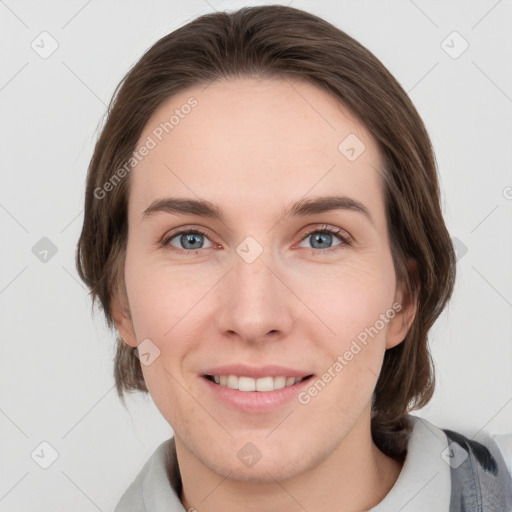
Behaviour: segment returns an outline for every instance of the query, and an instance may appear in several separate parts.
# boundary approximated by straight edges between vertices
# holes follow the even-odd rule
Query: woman
[[[428,331],[450,298],[455,278],[455,255],[441,212],[434,156],[425,127],[405,92],[374,55],[342,31],[315,16],[286,6],[264,6],[200,17],[161,39],[143,56],[120,84],[92,158],[87,178],[84,223],[77,254],[78,272],[102,306],[108,323],[119,332],[115,370],[118,394],[133,390],[148,392],[174,432],[173,438],[161,444],[118,503],[117,511],[219,510],[414,511],[512,510],[512,485],[499,450],[490,437],[479,443],[409,414],[429,402],[435,386],[427,342]]]

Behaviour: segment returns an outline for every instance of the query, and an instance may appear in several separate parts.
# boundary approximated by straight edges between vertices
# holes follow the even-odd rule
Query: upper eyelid
[[[209,232],[206,228],[200,228],[193,225],[192,226],[188,226],[176,228],[171,230],[167,232],[161,237],[161,241],[164,242],[174,238],[179,235],[191,233],[196,233],[196,232],[205,236],[210,237]]]

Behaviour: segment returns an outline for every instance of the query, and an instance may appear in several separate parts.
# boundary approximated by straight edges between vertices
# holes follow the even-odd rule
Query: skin
[[[229,510],[262,511],[346,511],[367,510],[381,501],[397,480],[402,465],[384,455],[373,443],[370,431],[371,400],[386,349],[402,342],[414,318],[415,308],[397,285],[387,231],[379,149],[367,130],[341,103],[315,86],[297,81],[249,78],[216,82],[206,87],[193,87],[167,100],[153,115],[140,139],[140,143],[192,95],[199,104],[132,170],[128,217],[129,229],[125,267],[126,296],[114,300],[113,313],[120,335],[132,348],[148,337],[161,352],[151,365],[141,367],[153,401],[173,428],[184,491],[181,500],[185,507],[208,512]],[[276,364],[308,370],[319,378],[346,351],[358,334],[374,324],[397,301],[405,306],[306,406],[294,400],[277,411],[244,414],[213,399],[199,373],[208,366],[241,362],[257,366]],[[356,211],[336,210],[306,217],[282,217],[283,208],[300,198],[329,195],[334,192],[354,198],[367,208],[373,220]],[[224,210],[224,222],[199,216],[161,212],[144,219],[142,213],[156,199],[169,196],[206,199]],[[208,232],[199,251],[186,248],[178,235],[162,248],[157,240],[189,226]],[[314,235],[306,235],[309,228],[339,227],[354,240],[350,245],[331,235],[313,250]],[[337,148],[348,134],[355,134],[367,147],[352,163]],[[235,250],[248,235],[262,246],[264,252],[250,265]],[[236,454],[248,441],[254,444],[263,456],[252,468],[242,464]]]

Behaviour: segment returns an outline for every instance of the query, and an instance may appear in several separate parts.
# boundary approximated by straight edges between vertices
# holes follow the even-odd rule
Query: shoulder
[[[512,512],[512,480],[498,445],[488,434],[481,433],[473,438],[468,435],[445,428],[440,428],[424,418],[414,415],[408,415],[404,424],[409,423],[408,432],[407,452],[403,468],[395,485],[383,501],[371,512],[387,512],[399,510],[406,512],[412,512],[436,510],[450,512]]]
[[[486,433],[481,433],[474,439],[463,434],[449,429],[442,429],[448,440],[448,447],[444,456],[450,467],[452,487],[451,494],[450,512],[512,512],[512,479],[499,448],[495,441]]]

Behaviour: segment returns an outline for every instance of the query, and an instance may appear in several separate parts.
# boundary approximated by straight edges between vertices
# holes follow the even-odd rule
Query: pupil
[[[198,247],[193,247],[195,242],[198,242],[201,246],[199,236],[201,236],[202,235],[194,234],[186,234],[185,236],[184,234],[185,240],[185,244],[184,242],[185,247],[190,248],[196,248]],[[188,247],[188,243],[192,245],[192,247]]]
[[[315,245],[318,241],[321,245],[322,241],[322,238],[324,238],[324,243],[325,241],[325,237],[329,237],[333,236],[327,233],[322,233],[324,234],[318,234],[314,235],[313,240],[313,247],[316,248]],[[329,241],[329,238],[326,240]]]

